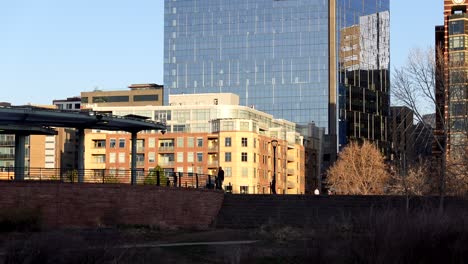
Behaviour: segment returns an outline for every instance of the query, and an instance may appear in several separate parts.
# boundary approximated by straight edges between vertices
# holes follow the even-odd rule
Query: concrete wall
[[[194,228],[201,229],[209,227],[219,212],[223,199],[223,194],[219,191],[196,189],[185,189],[149,186],[136,186],[112,184],[69,184],[26,182],[0,182],[0,210],[7,210],[12,208],[21,209],[39,209],[41,216],[42,224],[45,228],[66,227],[90,227],[124,225],[146,225],[167,228]]]

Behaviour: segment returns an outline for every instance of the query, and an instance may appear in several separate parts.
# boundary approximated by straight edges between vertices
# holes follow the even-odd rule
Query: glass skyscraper
[[[331,141],[331,149],[337,149],[351,138],[365,138],[386,144],[386,120],[389,108],[389,0],[195,0],[165,0],[165,32],[164,79],[165,95],[174,94],[231,92],[240,95],[241,105],[247,105],[303,126],[313,122],[316,126],[324,127]]]

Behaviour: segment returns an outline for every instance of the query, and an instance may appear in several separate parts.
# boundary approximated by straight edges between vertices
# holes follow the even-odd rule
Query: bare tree
[[[420,159],[417,163],[409,165],[408,169],[404,168],[398,168],[392,174],[391,193],[398,194],[405,194],[408,198],[415,195],[418,196],[427,194],[431,192],[431,186],[430,171],[430,166],[426,160]]]
[[[435,50],[430,48],[426,50],[415,49],[411,51],[408,57],[407,63],[399,69],[395,69],[392,80],[392,94],[397,103],[405,106],[411,109],[414,113],[415,121],[426,127],[431,127],[423,117],[424,113],[435,112],[436,120],[436,127],[432,137],[435,149],[438,151],[436,166],[433,167],[433,171],[438,178],[438,186],[440,198],[440,209],[443,210],[444,198],[446,193],[447,175],[447,161],[449,149],[448,144],[448,136],[453,125],[448,116],[450,101],[455,102],[459,92],[447,92],[449,84],[459,83],[461,87],[460,91],[466,93],[466,83],[468,79],[465,70],[459,71],[453,70],[464,65],[447,62],[446,57],[442,50]],[[454,143],[450,147],[455,148]]]
[[[371,195],[384,194],[390,177],[383,156],[377,148],[370,142],[365,141],[361,144],[356,142],[352,142],[341,152],[337,161],[328,171],[327,180],[328,185],[336,194],[355,195]]]

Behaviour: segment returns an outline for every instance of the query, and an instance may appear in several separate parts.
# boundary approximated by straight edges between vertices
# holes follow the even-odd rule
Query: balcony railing
[[[160,147],[157,149],[161,152],[167,152],[174,151],[174,146],[167,146],[165,147]]]
[[[208,161],[208,167],[218,167],[219,162],[217,161]]]
[[[217,145],[209,145],[208,147],[208,151],[216,151],[217,152],[219,148],[219,146]]]
[[[165,167],[174,166],[175,162],[173,161],[161,161],[160,160],[159,165]]]
[[[58,183],[77,183],[79,175],[83,175],[83,183],[105,184],[107,183],[118,184],[131,184],[131,170],[99,169],[88,169],[84,170],[70,169],[44,168],[24,168],[25,173],[24,177],[25,181],[55,182]],[[206,174],[173,172],[159,172],[151,170],[136,169],[137,180],[136,184],[155,185],[165,187],[200,188],[208,188],[213,189],[215,186],[215,176]],[[14,181],[15,167],[0,167],[0,180]]]

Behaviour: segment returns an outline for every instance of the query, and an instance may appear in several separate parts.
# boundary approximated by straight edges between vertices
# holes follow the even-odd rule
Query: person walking
[[[217,188],[222,190],[223,189],[222,185],[224,180],[224,171],[221,166],[220,166],[218,170],[217,179],[217,184],[216,182]]]

